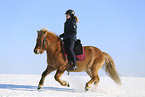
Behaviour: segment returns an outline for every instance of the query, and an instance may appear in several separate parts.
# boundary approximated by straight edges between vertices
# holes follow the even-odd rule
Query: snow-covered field
[[[100,82],[97,88],[93,87],[87,92],[84,91],[84,88],[87,81],[90,80],[89,76],[79,76],[69,75],[71,76],[64,75],[61,77],[62,79],[67,81],[70,83],[70,87],[66,87],[62,86],[57,82],[55,80],[52,74],[47,76],[45,81],[44,88],[41,90],[37,90],[37,86],[39,82],[41,75],[27,75],[9,74],[0,74],[0,97],[145,97],[145,78],[143,77],[121,77],[122,81],[122,86],[119,86],[114,83],[113,80],[106,76],[107,77],[100,77]]]

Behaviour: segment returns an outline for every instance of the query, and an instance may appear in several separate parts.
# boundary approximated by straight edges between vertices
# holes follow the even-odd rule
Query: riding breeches
[[[68,56],[68,60],[70,63],[70,65],[72,61],[74,66],[75,64],[76,66],[76,59],[75,54],[73,50],[75,43],[75,41],[74,40],[70,38],[66,38],[65,40],[64,38],[64,47],[65,51]]]

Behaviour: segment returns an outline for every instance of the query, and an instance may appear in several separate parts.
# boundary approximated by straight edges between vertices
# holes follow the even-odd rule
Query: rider
[[[75,54],[73,50],[75,44],[77,31],[77,27],[76,23],[78,22],[78,18],[74,15],[76,13],[72,10],[70,9],[68,10],[67,10],[65,14],[66,16],[66,22],[64,24],[64,33],[60,35],[60,38],[64,37],[63,38],[64,44],[64,48],[66,53],[68,56],[68,60],[70,64],[73,63],[73,67],[68,69],[71,70],[75,70],[79,68],[76,66],[76,59]]]

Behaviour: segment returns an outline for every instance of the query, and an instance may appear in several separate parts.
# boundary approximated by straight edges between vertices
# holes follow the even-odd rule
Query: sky
[[[66,21],[65,13],[68,9],[72,9],[75,11],[75,15],[79,18],[78,29],[77,37],[82,41],[83,46],[94,46],[98,48],[104,52],[106,52],[114,59],[116,66],[117,70],[121,76],[130,76],[145,77],[145,55],[145,0],[75,0],[71,1],[67,0],[0,0],[0,61],[0,74],[41,74],[45,70],[47,65],[46,58],[46,51],[41,55],[35,55],[33,52],[36,42],[37,35],[37,31],[43,28],[47,28],[48,30],[53,32],[57,35],[63,34],[64,25],[65,19]],[[104,71],[100,70],[98,75],[105,75]],[[75,73],[75,75],[83,73]]]

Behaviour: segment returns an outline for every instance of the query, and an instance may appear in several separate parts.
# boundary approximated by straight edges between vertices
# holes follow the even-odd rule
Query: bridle
[[[45,41],[48,46],[48,43],[45,37],[44,36],[42,48],[44,49]]]
[[[61,39],[49,45],[48,44],[48,43],[45,37],[44,38],[42,42],[43,42],[42,48],[44,49],[45,43],[46,41],[47,47],[46,49],[55,44],[56,43],[61,40]]]

